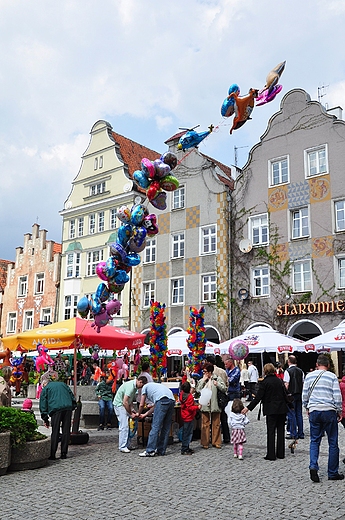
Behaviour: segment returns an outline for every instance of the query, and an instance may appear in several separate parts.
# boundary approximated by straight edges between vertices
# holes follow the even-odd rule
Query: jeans
[[[152,425],[149,433],[146,451],[148,454],[156,451],[160,455],[165,455],[168,442],[174,408],[175,404],[175,400],[164,397],[154,403],[154,409]]]
[[[188,421],[190,422],[183,422],[182,438],[182,442],[181,453],[188,452],[189,448],[189,445],[192,440],[193,434],[193,421]]]
[[[302,403],[301,394],[293,394],[294,399],[293,408],[288,410],[289,430],[291,436],[295,439],[304,438],[303,423],[302,407]]]
[[[309,414],[310,430],[310,464],[309,469],[319,469],[318,461],[320,444],[324,430],[327,434],[329,447],[328,460],[328,477],[332,477],[338,474],[339,466],[338,428],[337,413],[333,410],[328,410],[326,411],[313,411]]]
[[[113,405],[112,400],[106,401],[102,400],[101,398],[98,402],[99,406],[100,420],[100,425],[105,425],[105,409],[107,409],[107,423],[111,425],[113,414]]]
[[[119,425],[119,451],[125,448],[129,448],[131,441],[129,434],[130,433],[128,420],[129,416],[124,406],[115,406],[114,408],[118,419]]]

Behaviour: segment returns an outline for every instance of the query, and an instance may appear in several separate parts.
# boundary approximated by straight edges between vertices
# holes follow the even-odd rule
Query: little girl
[[[232,408],[228,418],[229,425],[231,428],[231,443],[233,444],[234,454],[234,458],[238,458],[239,460],[243,460],[243,445],[246,441],[246,437],[244,429],[245,425],[249,423],[249,419],[244,415],[240,412],[243,410],[244,406],[241,399],[233,399]]]

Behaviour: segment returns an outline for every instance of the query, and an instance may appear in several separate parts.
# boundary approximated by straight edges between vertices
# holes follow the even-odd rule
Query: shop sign
[[[292,304],[286,303],[283,305],[278,305],[276,313],[278,317],[285,316],[304,315],[329,313],[340,312],[345,312],[345,300],[337,300],[339,301],[321,302],[314,302],[308,303]]]

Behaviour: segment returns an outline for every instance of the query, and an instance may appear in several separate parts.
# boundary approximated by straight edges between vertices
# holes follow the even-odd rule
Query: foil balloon
[[[133,177],[134,179],[139,185],[141,187],[144,189],[146,189],[149,187],[150,183],[150,182],[146,174],[141,170],[138,170],[133,173]]]
[[[156,221],[157,223],[157,218],[155,214],[150,214],[146,216],[145,217],[143,221],[143,225],[146,229],[149,236],[154,236],[152,235],[158,234],[159,230]]]
[[[169,166],[172,171],[177,165],[177,157],[174,153],[170,152],[165,152],[161,157],[160,159]]]
[[[254,107],[255,100],[258,95],[258,90],[250,88],[248,95],[239,97],[236,93],[231,94],[231,97],[234,97],[236,106],[235,112],[235,116],[233,122],[233,124],[230,130],[230,134],[232,134],[233,130],[240,128],[245,122],[249,119]]]
[[[167,207],[166,201],[167,197],[167,194],[164,192],[160,192],[155,198],[150,201],[150,202],[156,209],[161,210],[165,210]]]
[[[259,92],[256,103],[257,106],[261,106],[271,101],[273,101],[277,94],[282,90],[283,86],[278,84],[274,86],[273,87],[270,93],[268,88],[264,90]]]
[[[213,126],[212,124],[208,127],[208,131],[201,132],[199,133],[195,131],[195,127],[187,131],[184,135],[180,137],[179,142],[177,146],[178,150],[185,150],[193,147],[197,147],[200,143],[202,141],[213,131]]]
[[[77,304],[77,310],[79,314],[82,318],[87,318],[89,314],[90,310],[90,303],[89,299],[85,296],[81,298]]]
[[[241,360],[247,357],[249,353],[249,348],[246,342],[245,342],[241,340],[234,340],[230,343],[229,348],[229,355],[235,360]]]
[[[120,221],[126,224],[127,223],[130,221],[131,215],[130,209],[126,206],[121,206],[118,210],[116,214]]]
[[[154,179],[155,175],[155,169],[154,165],[149,159],[145,158],[143,158],[141,162],[141,168],[143,172],[144,172],[148,179]]]
[[[154,164],[155,170],[155,177],[159,179],[166,177],[170,172],[171,170],[170,166],[162,161],[161,159],[156,159],[153,164]]]
[[[235,93],[235,94],[239,95],[240,93],[240,89],[238,85],[236,84],[232,84],[229,88],[227,97],[224,101],[221,108],[221,115],[224,117],[229,117],[233,115],[235,111],[235,99],[231,94]]]
[[[99,262],[96,267],[96,273],[99,278],[105,281],[106,281],[108,277],[107,278],[106,272],[107,266],[106,262]]]
[[[176,190],[179,186],[179,182],[176,177],[175,177],[172,175],[168,175],[160,182],[160,186],[163,190],[168,191],[172,191]]]
[[[146,209],[143,205],[139,204],[134,206],[133,207],[131,211],[131,224],[135,226],[137,226],[141,225],[146,213]]]
[[[131,236],[132,232],[132,226],[129,224],[124,224],[119,227],[117,237],[117,242],[125,248]]]
[[[110,294],[107,285],[103,282],[98,285],[98,286],[95,293],[95,297],[101,302],[105,302],[109,298]]]

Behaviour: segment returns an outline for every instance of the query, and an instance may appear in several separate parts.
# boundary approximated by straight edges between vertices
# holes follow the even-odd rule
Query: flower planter
[[[40,468],[47,465],[50,454],[50,438],[26,442],[23,448],[12,448],[11,453],[11,463],[9,467],[9,471],[17,471]]]
[[[0,433],[0,476],[5,474],[11,462],[11,457],[10,436],[10,432],[6,432],[4,433]]]

